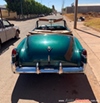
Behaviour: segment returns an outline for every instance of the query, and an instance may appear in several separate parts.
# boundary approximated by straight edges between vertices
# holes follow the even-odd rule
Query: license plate
[[[54,70],[54,68],[46,68],[43,70]]]

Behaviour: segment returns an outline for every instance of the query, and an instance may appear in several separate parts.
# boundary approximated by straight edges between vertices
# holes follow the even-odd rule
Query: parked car
[[[12,38],[19,38],[20,31],[18,27],[16,26],[13,25],[15,24],[11,24],[8,20],[4,19],[1,19],[0,17],[0,47],[1,49],[1,44],[7,41]]]
[[[36,22],[36,26],[32,31],[28,32],[31,33],[21,41],[17,47],[12,50],[12,71],[15,73],[38,73],[36,74],[43,73],[60,73],[58,74],[65,73],[79,73],[84,71],[84,66],[87,62],[87,51],[84,49],[79,41],[72,33],[68,28],[66,24],[66,21],[61,18],[62,19],[41,19],[41,18]],[[40,23],[43,22],[43,25]],[[58,22],[62,22],[62,24],[60,23]],[[47,25],[46,23],[47,21]]]

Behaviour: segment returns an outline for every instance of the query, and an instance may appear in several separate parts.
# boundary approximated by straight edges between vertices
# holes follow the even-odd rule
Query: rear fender
[[[13,49],[12,51],[15,49],[17,53],[15,53],[17,54],[13,56],[12,54],[12,63],[14,63],[18,62],[19,58],[19,56],[21,49],[22,49],[25,42],[25,39],[23,39],[18,46],[18,47]]]
[[[81,61],[84,63],[87,63],[87,54],[85,55],[83,55],[83,52],[86,51],[83,47],[82,46],[78,39],[76,38],[74,38],[74,39],[76,46],[77,50],[78,50],[81,57]],[[86,53],[87,53],[88,52],[86,52]]]

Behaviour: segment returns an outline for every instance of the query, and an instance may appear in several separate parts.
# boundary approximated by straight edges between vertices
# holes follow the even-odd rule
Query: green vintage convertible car
[[[79,73],[84,71],[84,64],[88,63],[87,62],[87,52],[82,46],[79,41],[72,33],[68,28],[66,24],[66,21],[61,18],[59,19],[48,19],[40,18],[36,23],[36,28],[29,32],[29,35],[22,40],[17,47],[12,50],[12,71],[15,73],[38,73],[36,74],[43,73],[60,73],[58,74],[65,73]],[[43,22],[43,26],[42,24]]]

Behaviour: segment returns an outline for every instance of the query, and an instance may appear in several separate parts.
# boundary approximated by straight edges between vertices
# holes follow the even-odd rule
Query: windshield
[[[63,20],[61,21],[56,22],[50,21],[39,21],[38,23],[38,27],[42,25],[55,25],[64,26],[64,21]]]
[[[67,29],[66,24],[66,23],[62,18],[58,19],[49,19],[41,18],[37,21],[36,25],[36,29],[43,29],[44,28],[45,29],[46,27],[46,30],[66,30]]]

